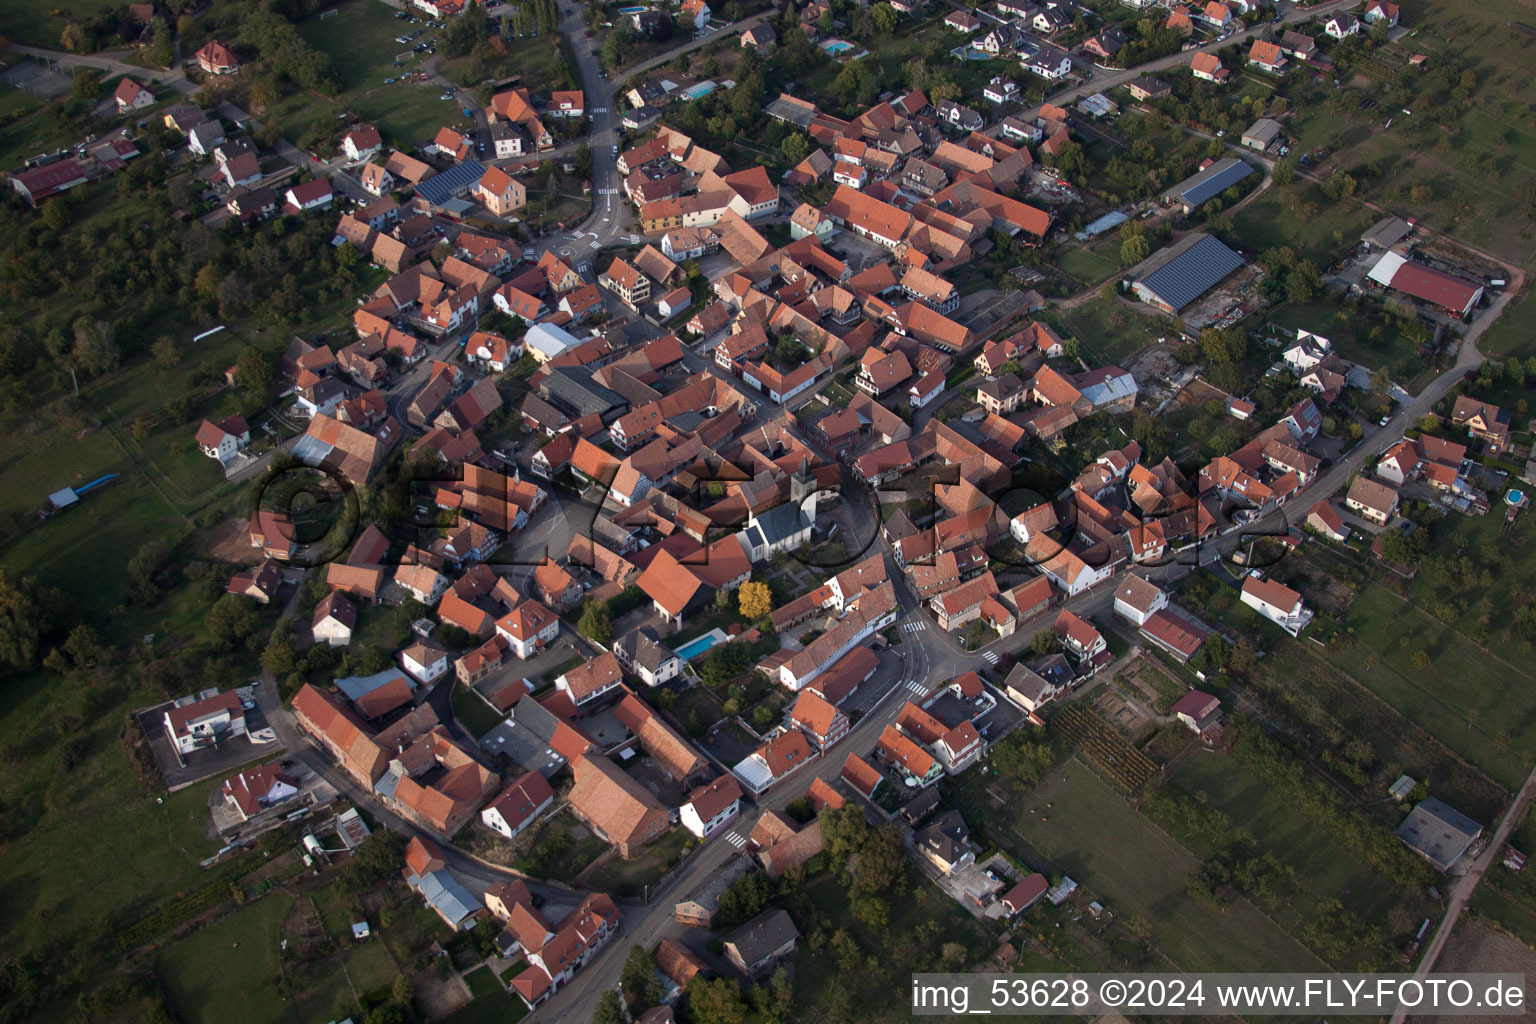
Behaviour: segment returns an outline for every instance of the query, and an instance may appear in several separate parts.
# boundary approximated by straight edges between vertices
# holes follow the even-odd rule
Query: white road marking
[[[998,656],[992,652],[985,652],[983,655],[984,659],[990,664],[995,665],[999,662]]]
[[[725,837],[726,842],[738,849],[744,847],[747,841],[747,837],[737,832],[733,832]]]

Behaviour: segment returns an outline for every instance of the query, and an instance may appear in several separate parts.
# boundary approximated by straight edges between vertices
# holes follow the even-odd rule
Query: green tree
[[[276,360],[270,352],[261,347],[252,345],[243,349],[236,361],[236,380],[240,387],[253,396],[259,396],[263,402],[270,395],[276,380],[277,371]]]
[[[1201,333],[1201,349],[1207,359],[1216,363],[1239,363],[1247,354],[1247,333],[1240,327],[1222,329],[1208,326]]]
[[[77,667],[87,668],[100,664],[106,660],[108,652],[99,634],[91,626],[82,623],[73,628],[62,646],[64,652]]]
[[[148,31],[150,42],[142,51],[147,62],[157,67],[168,68],[174,60],[174,49],[172,35],[164,18],[157,15],[151,19]]]
[[[621,983],[627,994],[645,1004],[654,1005],[659,1002],[662,994],[655,958],[644,946],[637,944],[631,946],[621,975]]]
[[[599,997],[592,1020],[592,1024],[627,1024],[622,1004],[618,993],[611,990],[604,990]]]
[[[373,830],[356,850],[348,866],[348,873],[355,889],[367,889],[397,874],[404,844],[398,836],[381,827]]]
[[[781,151],[786,159],[796,165],[807,156],[810,148],[805,136],[799,133],[792,133],[784,138],[780,146]]]
[[[1144,232],[1126,236],[1122,241],[1120,259],[1122,266],[1132,266],[1146,259],[1150,254],[1150,244]]]
[[[574,155],[573,160],[576,175],[583,180],[591,179],[592,173],[592,155],[590,147],[586,142],[582,142],[578,147]]]
[[[606,602],[593,601],[589,598],[584,601],[583,612],[578,623],[578,632],[597,643],[606,645],[612,637],[612,623]]]
[[[1053,630],[1047,629],[1041,629],[1035,633],[1030,642],[1030,651],[1037,656],[1044,656],[1057,650],[1057,638]]]
[[[92,374],[101,374],[116,368],[121,360],[121,351],[116,341],[115,327],[106,321],[80,317],[73,324],[75,342],[71,354],[71,360],[78,368]]]
[[[876,29],[882,37],[892,35],[896,27],[898,19],[897,13],[889,3],[876,3],[870,11],[870,15]]]
[[[687,994],[689,1014],[697,1024],[746,1024],[749,1011],[737,982],[729,978],[704,979],[698,976],[689,984]]]

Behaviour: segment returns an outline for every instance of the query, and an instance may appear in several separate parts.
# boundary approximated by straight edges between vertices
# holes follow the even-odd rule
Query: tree
[[[773,884],[766,875],[758,872],[751,872],[738,879],[721,893],[717,909],[717,924],[725,928],[735,927],[750,920],[766,908],[773,895]]]
[[[1402,565],[1414,565],[1427,555],[1427,546],[1422,530],[1415,530],[1412,534],[1399,530],[1386,531],[1381,535],[1383,556],[1386,560]]]
[[[584,608],[578,624],[578,632],[597,643],[606,645],[612,637],[612,623],[606,603],[587,599],[584,603]]]
[[[894,32],[898,18],[896,11],[889,3],[877,3],[871,10],[870,15],[876,29],[882,36],[889,36]]]
[[[91,626],[82,623],[73,628],[62,646],[64,652],[77,667],[87,668],[99,664],[107,657],[107,651],[99,634]]]
[[[797,133],[793,133],[785,137],[780,147],[781,151],[786,159],[792,163],[797,164],[806,158],[809,152],[809,145],[804,135]]]
[[[1424,671],[1428,669],[1431,663],[1431,658],[1427,651],[1423,649],[1419,649],[1412,654],[1411,661],[1414,667],[1420,671]]]
[[[1273,173],[1273,181],[1276,186],[1285,186],[1291,184],[1294,178],[1295,162],[1289,158],[1276,163]]]
[[[621,984],[628,994],[644,1003],[653,1005],[659,1002],[662,994],[655,958],[644,946],[637,944],[631,946],[621,975]]]
[[[85,68],[78,68],[73,75],[71,95],[73,99],[89,102],[93,101],[99,96],[99,83],[97,73]]]
[[[174,50],[172,38],[169,28],[163,17],[156,16],[151,19],[149,28],[150,44],[143,49],[145,60],[157,67],[169,67],[174,60]]]
[[[101,374],[117,367],[121,357],[121,351],[115,340],[115,327],[109,322],[81,317],[74,322],[74,346],[71,353],[73,363],[80,369],[92,374]]]
[[[590,146],[583,141],[574,154],[573,160],[576,175],[583,179],[590,179],[592,174],[592,156]]]
[[[867,841],[870,827],[861,809],[851,803],[838,810],[823,810],[819,817],[822,827],[825,848],[832,862],[843,862],[851,854],[859,851]]]
[[[688,986],[688,1007],[692,1018],[699,1024],[745,1024],[748,1018],[748,1008],[744,1000],[738,983],[732,979],[722,977],[708,980],[697,978]]]
[[[611,990],[604,990],[600,996],[593,1015],[592,1024],[627,1024],[619,994]]]
[[[353,885],[358,889],[369,888],[392,876],[398,871],[403,843],[399,837],[383,828],[375,828],[364,840],[355,852],[348,867]]]
[[[54,620],[53,610],[58,600],[57,591],[42,592],[30,576],[13,583],[8,580],[4,569],[0,567],[0,665],[13,669],[25,669],[35,665],[44,639],[51,631]]]
[[[1031,652],[1037,656],[1047,655],[1056,649],[1057,641],[1054,631],[1047,629],[1042,629],[1034,634],[1031,640],[1030,647]]]
[[[174,339],[167,335],[159,338],[152,346],[152,358],[157,368],[163,371],[174,369],[178,362],[179,356]]]
[[[1391,376],[1389,368],[1383,365],[1372,372],[1370,379],[1371,391],[1381,394],[1385,394],[1391,389]]]
[[[1122,241],[1120,260],[1122,266],[1131,266],[1138,263],[1147,258],[1150,253],[1150,245],[1144,233],[1128,234]]]
[[[1245,357],[1247,349],[1247,333],[1240,327],[1222,329],[1208,326],[1201,333],[1201,348],[1206,358],[1215,363],[1238,363]]]
[[[403,1008],[409,1007],[414,999],[414,987],[409,978],[406,974],[400,974],[392,984],[390,992],[390,1000]]]
[[[236,362],[236,379],[240,386],[250,394],[258,396],[264,401],[270,394],[275,383],[277,370],[276,361],[270,352],[253,345],[242,350]]]
[[[758,581],[749,581],[741,585],[738,591],[739,610],[744,618],[753,621],[767,617],[771,610],[771,591],[766,583]]]

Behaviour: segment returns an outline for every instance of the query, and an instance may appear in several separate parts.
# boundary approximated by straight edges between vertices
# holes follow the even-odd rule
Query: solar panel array
[[[1190,208],[1197,207],[1254,172],[1253,166],[1234,157],[1219,161],[1177,186],[1170,192]]]
[[[1242,257],[1213,236],[1205,235],[1179,255],[1138,283],[1142,288],[1153,293],[1175,311],[1182,309],[1243,265]]]

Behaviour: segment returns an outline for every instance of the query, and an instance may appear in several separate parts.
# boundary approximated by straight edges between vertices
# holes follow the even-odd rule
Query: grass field
[[[190,891],[203,876],[198,862],[216,848],[206,837],[208,784],[169,795],[139,782],[118,739],[126,710],[154,702],[147,692],[60,693],[66,682],[51,676],[9,676],[0,687],[0,746],[14,758],[0,786],[0,798],[33,828],[6,846],[7,873],[0,885],[0,942],[12,949],[39,948],[58,942],[77,947],[112,944],[107,922],[126,921],[176,893]],[[59,764],[70,739],[78,739],[80,763],[66,770]],[[101,856],[100,836],[111,835],[112,856]],[[79,724],[63,726],[61,717]]]
[[[1118,263],[1100,254],[1086,245],[1074,245],[1061,252],[1056,261],[1058,267],[1065,273],[1075,278],[1085,287],[1095,285],[1115,275],[1120,270]]]
[[[1398,110],[1384,89],[1372,87],[1380,105],[1365,111],[1303,101],[1291,129],[1307,148],[1323,144],[1336,151],[1327,158],[1326,169],[1350,169],[1374,163],[1382,173],[1364,185],[1364,196],[1406,216],[1415,216],[1432,231],[1443,233],[1521,265],[1536,253],[1528,218],[1512,195],[1513,183],[1536,172],[1536,118],[1530,110],[1529,77],[1517,69],[1529,66],[1531,38],[1509,26],[1532,23],[1529,8],[1517,0],[1497,0],[1471,5],[1448,0],[1431,0],[1416,6],[1405,20],[1412,27],[1411,41],[1404,41],[1398,60],[1410,52],[1426,53],[1431,69],[1448,63],[1471,70],[1474,77],[1464,105],[1448,116],[1436,108],[1446,105],[1446,94],[1419,94],[1412,116]],[[1413,204],[1408,195],[1417,184],[1431,187],[1433,199]],[[1453,104],[1463,97],[1459,89],[1449,97]]]
[[[1187,896],[1184,879],[1200,866],[1197,858],[1132,808],[1112,786],[1075,759],[1056,770],[1029,795],[998,811],[994,836],[1052,875],[1069,874],[1122,918],[1133,914],[1145,922],[1153,946],[1186,971],[1296,970],[1317,970],[1322,962],[1244,900],[1233,904],[1218,915]],[[979,778],[967,780],[977,800],[986,801]]]
[[[176,1017],[185,1022],[226,1021],[235,1024],[264,1024],[288,1020],[293,1013],[272,982],[279,973],[279,935],[294,898],[279,891],[209,927],[163,953],[155,967]]]
[[[373,938],[346,949],[342,954],[311,963],[285,965],[284,972],[293,977],[299,987],[288,1017],[301,1021],[330,1021],[359,1016],[359,1004],[352,993],[366,994],[388,986],[400,972],[383,941]]]
[[[1396,911],[1396,928],[1415,926],[1422,915],[1405,903],[1417,897],[1347,857],[1341,857],[1335,839],[1295,812],[1289,801],[1232,758],[1203,754],[1183,761],[1171,781],[1208,802],[1210,806],[1226,814],[1234,826],[1246,830],[1263,847],[1273,851],[1296,869],[1296,879],[1310,897],[1279,908],[1274,916],[1294,932],[1300,927],[1311,908],[1323,900],[1336,898],[1367,922],[1391,923]]]
[[[503,717],[477,695],[468,691],[462,684],[455,681],[451,699],[455,715],[470,733],[477,737],[484,735],[503,721]]]
[[[1247,251],[1260,252],[1271,247],[1290,246],[1300,257],[1314,259],[1323,270],[1333,264],[1380,217],[1353,199],[1330,203],[1314,184],[1299,179],[1290,185],[1273,186],[1232,215],[1234,229]],[[1304,218],[1296,214],[1298,202],[1311,204],[1313,212]]]
[[[1536,742],[1536,680],[1522,664],[1493,657],[1458,632],[1372,583],[1363,590],[1348,612],[1346,623],[1355,641],[1330,652],[1330,658],[1398,710],[1506,786],[1517,790],[1528,772],[1529,753]],[[1422,670],[1412,664],[1414,653],[1423,650],[1431,657],[1428,669]]]
[[[1071,309],[1041,317],[1047,321],[1053,321],[1062,337],[1077,337],[1083,357],[1093,366],[1125,360],[1142,348],[1169,334],[1172,330],[1168,322],[1140,314],[1127,305],[1118,303],[1108,305],[1096,299],[1090,299]]]
[[[67,7],[52,0],[8,0],[0,8],[0,32],[14,42],[48,48],[59,49],[61,32],[67,23],[65,18],[55,17],[52,12],[66,10],[72,17],[89,18],[116,6],[111,0],[71,0]]]
[[[397,54],[410,48],[394,41],[409,24],[393,17],[393,9],[374,0],[352,0],[339,6],[339,14],[324,19],[310,18],[299,26],[303,38],[333,58],[343,83],[343,91],[330,101],[307,93],[285,97],[270,114],[288,138],[303,147],[313,134],[329,135],[340,113],[350,111],[379,128],[388,141],[401,148],[425,144],[445,125],[463,127],[468,123],[455,103],[440,100],[441,88],[430,83],[396,81],[387,85],[383,81],[420,68],[423,62],[417,53],[402,59],[405,66],[398,69],[392,66]]]

